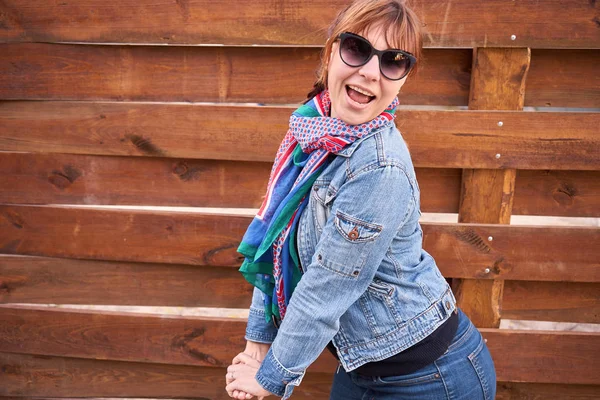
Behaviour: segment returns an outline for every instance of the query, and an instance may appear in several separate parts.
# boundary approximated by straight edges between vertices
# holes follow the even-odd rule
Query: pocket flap
[[[350,216],[338,210],[335,216],[335,225],[339,233],[347,240],[351,242],[364,242],[373,240],[380,234],[383,227],[382,226],[364,221],[355,217]]]

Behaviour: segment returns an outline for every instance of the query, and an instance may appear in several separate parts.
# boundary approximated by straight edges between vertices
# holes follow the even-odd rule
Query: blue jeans
[[[410,374],[400,376],[384,377],[370,377],[362,376],[354,372],[346,373],[343,368],[339,368],[335,376],[330,396],[330,400],[435,400],[445,399],[450,400],[494,400],[496,392],[496,375],[493,361],[486,345],[480,333],[463,312],[459,310],[459,320],[457,332],[447,352],[430,365]]]

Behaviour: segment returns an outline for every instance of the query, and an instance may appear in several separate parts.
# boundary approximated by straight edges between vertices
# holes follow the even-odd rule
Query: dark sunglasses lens
[[[371,53],[371,48],[370,44],[358,38],[352,37],[345,37],[341,44],[341,49],[340,54],[343,61],[347,64],[351,66],[359,66],[364,65],[367,61]]]
[[[384,76],[390,79],[395,80],[399,79],[406,75],[409,71],[411,67],[411,61],[408,56],[396,51],[387,51],[382,55],[381,62],[381,70]]]

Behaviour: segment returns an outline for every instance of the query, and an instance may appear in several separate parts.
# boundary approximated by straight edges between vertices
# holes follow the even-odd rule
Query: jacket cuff
[[[277,334],[277,330],[272,322],[267,322],[264,310],[261,310],[251,307],[249,313],[245,335],[245,339],[251,341],[261,343],[270,344],[274,341]]]
[[[306,371],[298,372],[294,372],[287,369],[279,362],[273,353],[273,349],[271,346],[255,377],[256,379],[263,388],[276,395],[282,397],[282,400],[288,399],[291,395],[295,386],[299,386]]]

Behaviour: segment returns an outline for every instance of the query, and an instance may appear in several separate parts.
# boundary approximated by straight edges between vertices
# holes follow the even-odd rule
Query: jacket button
[[[449,310],[451,309],[451,303],[448,301],[447,300],[445,304],[448,311]]]
[[[359,237],[359,233],[356,226],[348,233],[348,235],[351,240],[355,240]]]
[[[358,270],[354,270],[356,271],[352,271],[354,272],[352,273],[354,276],[358,276],[359,275],[359,271]]]
[[[318,191],[319,188],[316,186],[314,186],[313,189],[314,191]]]
[[[319,253],[317,256],[318,261],[322,261],[322,257]]]

